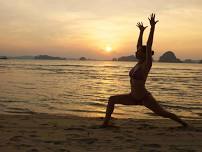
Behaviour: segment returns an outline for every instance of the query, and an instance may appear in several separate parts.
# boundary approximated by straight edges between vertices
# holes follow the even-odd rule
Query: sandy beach
[[[188,120],[192,127],[188,128],[181,128],[179,125],[172,121],[167,119],[151,119],[147,120],[127,119],[113,119],[112,122],[118,127],[104,128],[100,128],[99,125],[103,122],[102,118],[85,118],[68,115],[58,115],[36,114],[31,115],[0,115],[0,151],[3,152],[85,152],[89,151],[110,152],[114,151],[127,152],[159,152],[163,151],[176,152],[194,152],[201,151],[202,145],[202,120]]]

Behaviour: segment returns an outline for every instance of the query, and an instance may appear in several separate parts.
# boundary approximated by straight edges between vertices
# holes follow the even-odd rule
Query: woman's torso
[[[142,99],[148,91],[147,90],[145,86],[145,84],[147,77],[148,73],[146,71],[145,73],[144,63],[140,64],[139,63],[137,64],[130,70],[129,74],[130,78],[131,90],[131,94],[137,99]]]

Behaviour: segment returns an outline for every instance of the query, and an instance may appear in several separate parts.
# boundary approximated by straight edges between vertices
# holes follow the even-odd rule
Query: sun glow
[[[106,46],[105,49],[106,52],[111,52],[113,50],[111,46]]]

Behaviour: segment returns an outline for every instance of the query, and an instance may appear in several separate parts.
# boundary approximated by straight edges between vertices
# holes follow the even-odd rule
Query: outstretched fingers
[[[136,26],[142,31],[143,31],[149,26],[145,26],[144,28],[143,22],[138,22]]]
[[[158,22],[160,21],[158,20],[155,21],[155,17],[156,17],[154,13],[152,13],[149,18],[148,18],[151,26],[153,26]]]
[[[155,14],[153,12],[150,16],[150,17],[155,19]]]
[[[141,26],[143,26],[143,22],[141,22]]]

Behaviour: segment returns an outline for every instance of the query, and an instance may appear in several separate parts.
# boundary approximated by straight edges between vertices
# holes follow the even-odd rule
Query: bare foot
[[[115,125],[110,123],[111,124],[107,123],[104,123],[99,127],[104,128],[121,128]]]
[[[185,122],[184,121],[182,125],[184,126],[182,127],[188,128],[190,126]]]

